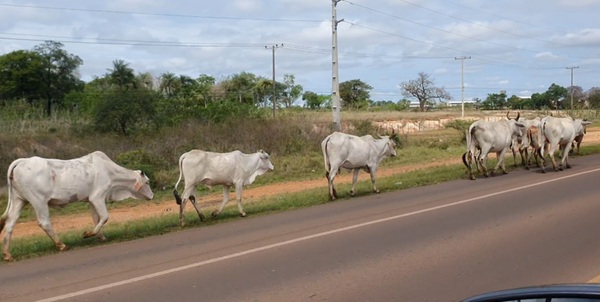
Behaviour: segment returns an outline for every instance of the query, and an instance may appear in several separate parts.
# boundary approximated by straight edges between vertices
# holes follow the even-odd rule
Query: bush
[[[466,142],[466,133],[473,122],[472,121],[455,119],[445,124],[445,128],[458,130],[461,135],[461,142]]]

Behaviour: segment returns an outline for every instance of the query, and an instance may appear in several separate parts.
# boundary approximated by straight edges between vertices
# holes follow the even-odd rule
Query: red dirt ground
[[[246,204],[262,197],[295,192],[321,187],[323,188],[323,194],[327,195],[327,181],[323,178],[319,179],[279,183],[252,188],[246,188],[243,192],[243,203]],[[179,210],[174,200],[168,200],[157,203],[149,203],[141,202],[136,206],[127,208],[111,209],[109,213],[110,217],[108,223],[121,222],[161,215],[167,212]],[[87,213],[51,217],[53,227],[58,233],[73,230],[80,230],[93,227],[91,214]],[[430,167],[452,165],[462,162],[460,157],[442,162],[434,162],[418,165],[408,165],[391,168],[381,168],[378,172],[378,176],[382,177],[405,173],[411,171]],[[17,222],[12,237],[21,237],[45,234],[38,225],[36,221]],[[198,200],[205,215],[210,212],[220,203],[222,196],[221,191],[217,189],[218,193],[202,196]],[[600,127],[589,128],[582,144],[600,144]],[[343,183],[350,183],[352,174],[345,172],[336,179],[336,184]],[[361,172],[359,179],[369,178],[366,173]],[[192,205],[187,205],[186,211],[194,211]],[[235,204],[235,200],[230,200],[229,205]]]

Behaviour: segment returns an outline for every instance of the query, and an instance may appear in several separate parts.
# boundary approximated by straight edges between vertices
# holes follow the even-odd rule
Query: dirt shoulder
[[[323,188],[323,194],[327,196],[327,182],[323,177],[319,179],[278,183],[251,188],[245,188],[243,192],[244,205],[261,198],[286,193],[293,193],[316,188]],[[138,205],[127,208],[111,209],[109,213],[110,217],[108,223],[121,222],[158,216],[174,211],[178,213],[179,209],[174,200],[166,200],[160,202],[146,203],[141,201]],[[58,233],[93,227],[91,215],[87,213],[51,217],[53,227]],[[425,164],[406,165],[397,167],[378,169],[378,177],[385,177],[405,173],[416,170],[457,164],[461,162],[460,158],[438,161]],[[12,237],[22,237],[45,234],[38,225],[36,221],[17,222]],[[208,213],[222,201],[222,193],[218,193],[202,196],[198,199],[205,214]],[[583,144],[600,144],[600,127],[588,128]],[[352,173],[343,173],[336,178],[336,183],[351,183]],[[362,172],[358,178],[363,179],[367,176]],[[193,207],[189,204],[186,211],[193,211]]]

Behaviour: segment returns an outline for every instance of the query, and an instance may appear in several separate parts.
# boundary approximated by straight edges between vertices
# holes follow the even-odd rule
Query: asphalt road
[[[0,301],[355,301],[456,301],[484,291],[539,284],[586,282],[600,275],[600,236],[596,233],[600,228],[600,155],[572,158],[572,170],[542,174],[537,171],[513,170],[510,174],[472,181],[464,179],[431,186],[344,200],[268,216],[252,216],[230,223],[192,229],[156,237],[65,252],[45,257],[0,265]]]

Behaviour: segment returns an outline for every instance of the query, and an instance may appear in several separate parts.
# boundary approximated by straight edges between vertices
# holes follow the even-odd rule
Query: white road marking
[[[57,296],[36,301],[39,302],[52,302],[75,297],[120,286],[150,279],[194,268],[254,253],[279,247],[295,243],[329,235],[380,223],[420,214],[458,205],[498,195],[504,194],[550,183],[587,174],[600,171],[600,167],[596,169],[590,170],[539,182],[476,197],[462,200],[447,204],[393,216],[349,226],[285,241],[243,251],[182,266],[116,282],[111,283]]]

